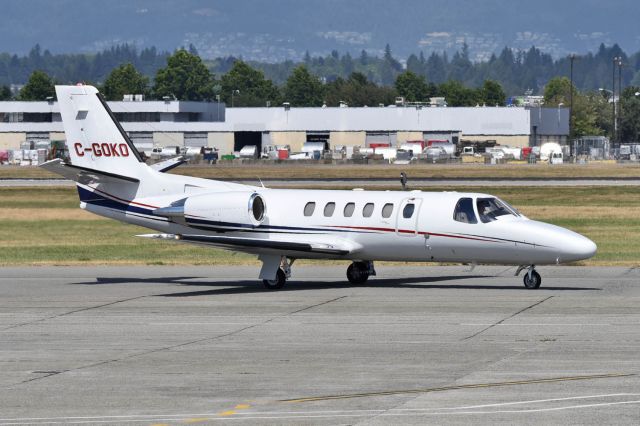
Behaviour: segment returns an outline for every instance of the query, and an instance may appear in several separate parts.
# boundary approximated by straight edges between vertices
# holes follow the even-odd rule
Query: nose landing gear
[[[524,266],[520,266],[516,273],[516,277],[523,269],[529,269],[524,275],[523,280],[524,286],[528,289],[537,289],[540,287],[542,280],[540,275],[535,269],[535,265],[528,266],[530,267]]]
[[[361,284],[365,283],[368,279],[370,275],[376,275],[376,273],[372,261],[359,261],[351,263],[347,270],[347,277],[350,283],[355,284]]]

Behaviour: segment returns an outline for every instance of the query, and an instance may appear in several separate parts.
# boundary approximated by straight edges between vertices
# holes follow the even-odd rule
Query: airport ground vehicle
[[[55,86],[71,159],[68,165],[57,158],[41,166],[76,181],[81,208],[99,215],[152,229],[157,232],[140,236],[172,242],[198,244],[254,254],[263,262],[259,277],[267,289],[281,289],[291,274],[291,267],[296,258],[352,260],[347,270],[347,279],[353,283],[362,283],[375,273],[374,260],[480,263],[516,265],[519,273],[526,269],[524,284],[526,288],[538,288],[542,282],[535,265],[555,264],[585,259],[595,255],[596,245],[585,237],[566,229],[528,219],[504,201],[487,194],[449,192],[273,189],[162,173],[166,165],[154,167],[146,165],[96,89],[90,86]]]
[[[563,154],[560,150],[560,152],[554,152],[549,156],[549,160],[550,164],[563,164]]]
[[[239,156],[240,158],[251,159],[256,159],[260,156],[259,155],[258,147],[254,145],[244,145],[239,152]]]
[[[445,155],[452,157],[455,155],[455,145],[447,140],[428,140],[427,143],[426,149],[433,148],[439,148],[443,151]]]
[[[553,153],[560,153],[562,159],[562,147],[557,143],[553,142],[549,142],[541,145],[539,154],[541,161],[550,161]]]

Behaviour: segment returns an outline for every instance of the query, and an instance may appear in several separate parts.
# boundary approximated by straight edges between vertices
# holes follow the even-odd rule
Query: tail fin
[[[103,98],[95,87],[82,85],[75,86],[56,86],[56,92],[61,114],[72,167],[83,170],[134,179],[139,179],[147,168],[128,136],[116,119]]]

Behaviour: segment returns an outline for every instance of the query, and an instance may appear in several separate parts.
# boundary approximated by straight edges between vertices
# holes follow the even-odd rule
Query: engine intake
[[[265,220],[266,206],[264,200],[259,194],[253,193],[249,201],[249,209],[255,221],[260,224]]]

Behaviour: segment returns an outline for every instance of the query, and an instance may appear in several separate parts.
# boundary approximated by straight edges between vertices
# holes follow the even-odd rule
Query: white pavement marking
[[[606,403],[577,405],[561,407],[534,409],[482,411],[426,412],[397,413],[393,412],[383,413],[379,413],[378,416],[391,417],[430,416],[484,415],[499,414],[528,414],[534,412],[546,412],[573,409],[601,407],[634,404],[640,404],[640,400],[626,401]],[[362,413],[356,413],[352,414],[329,414],[307,415],[260,415],[238,416],[237,414],[227,417],[217,417],[219,414],[202,419],[202,421],[212,422],[213,421],[236,421],[259,420],[271,420],[329,418],[365,417],[370,414]],[[20,425],[43,424],[89,424],[104,423],[106,419],[104,420],[74,421],[53,421],[36,423],[30,422],[0,423],[0,425]],[[118,423],[131,423],[173,421],[178,419],[176,417],[166,418],[153,418],[143,419],[118,419]],[[189,417],[187,416],[184,421],[188,421]]]
[[[543,399],[537,400],[529,400],[499,403],[478,405],[454,407],[427,409],[413,409],[409,408],[405,409],[396,409],[399,411],[411,411],[434,410],[460,410],[476,408],[480,408],[504,406],[513,405],[534,404],[548,402],[554,402],[574,400],[589,399],[605,398],[627,396],[639,396],[640,393],[617,393],[613,394],[594,395],[558,398]]]
[[[193,418],[205,418],[209,421],[232,420],[244,420],[302,418],[361,417],[374,414],[392,417],[398,416],[443,415],[478,414],[538,412],[609,406],[625,404],[639,404],[640,400],[607,402],[607,403],[586,404],[535,409],[479,411],[455,411],[468,409],[498,407],[514,405],[533,404],[591,399],[631,396],[638,396],[640,393],[617,393],[613,394],[606,394],[518,401],[490,404],[453,407],[413,408],[372,409],[368,410],[330,410],[296,411],[237,412],[227,417],[221,417],[219,412],[179,414],[151,414],[111,416],[43,417],[8,418],[0,420],[0,425],[51,424],[60,424],[67,423],[82,424],[99,423],[107,421],[115,421],[128,423],[156,421],[172,421]],[[450,410],[444,413],[438,411]]]
[[[598,324],[580,323],[573,324],[561,323],[507,323],[495,324],[497,326],[612,326],[612,324],[606,324],[602,323]],[[489,326],[494,324],[490,323],[461,323],[457,325],[468,326]],[[635,323],[628,323],[628,325],[638,325]]]

